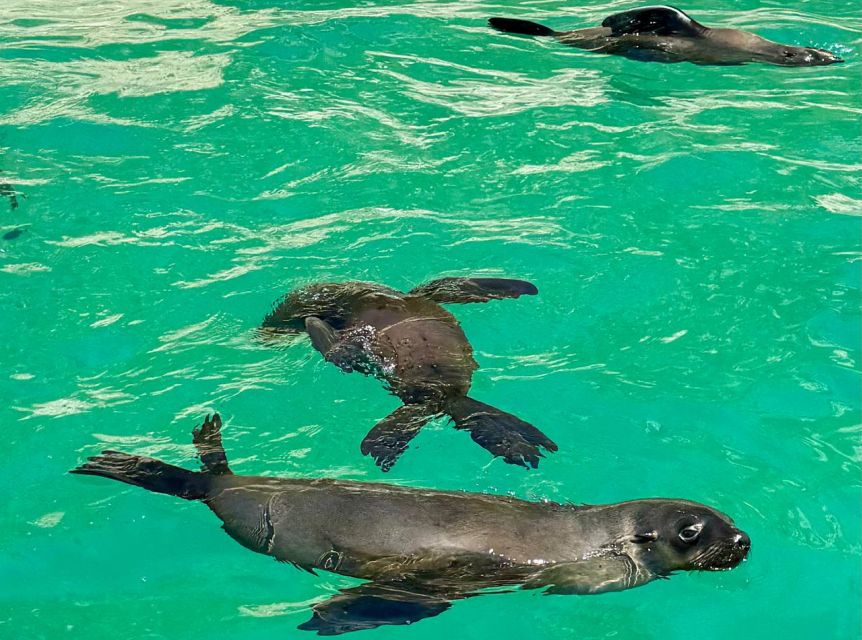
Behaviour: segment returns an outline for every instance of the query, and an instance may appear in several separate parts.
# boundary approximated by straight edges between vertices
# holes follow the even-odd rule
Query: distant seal
[[[372,456],[384,472],[391,467],[424,425],[437,415],[446,414],[454,420],[456,429],[469,431],[473,440],[496,456],[502,456],[507,463],[536,468],[543,449],[556,452],[557,445],[535,427],[512,415],[468,397],[473,372],[479,367],[472,356],[472,348],[456,319],[441,304],[479,302],[537,294],[537,287],[526,281],[494,278],[442,278],[404,293],[378,284],[359,282],[315,284],[291,292],[278,302],[262,324],[263,332],[288,333],[307,332],[315,349],[327,360],[347,372],[356,371],[380,378],[405,404],[376,425],[362,441],[361,453]]]
[[[600,27],[558,32],[538,23],[521,20],[504,18],[491,18],[488,23],[495,29],[506,32],[534,36],[552,36],[567,45],[596,52],[620,55],[634,60],[664,62],[690,62],[702,65],[737,65],[752,62],[798,67],[826,65],[843,62],[841,58],[825,50],[782,45],[741,30],[708,28],[694,20],[680,10],[669,6],[649,6],[615,14],[605,18]]]
[[[13,210],[18,208],[18,203],[15,188],[9,184],[4,182],[0,184],[0,197],[8,197],[10,204],[10,208]]]
[[[71,472],[114,479],[152,491],[204,502],[223,522],[223,529],[243,546],[314,573],[320,569],[369,581],[314,605],[312,618],[298,627],[327,636],[386,625],[408,624],[443,612],[456,600],[480,594],[478,590],[496,587],[546,588],[550,594],[595,594],[640,586],[678,571],[732,569],[742,562],[750,549],[750,540],[729,517],[704,505],[683,500],[651,499],[596,506],[576,506],[484,494],[447,492],[380,484],[330,480],[238,476],[231,473],[221,442],[218,414],[194,431],[194,440],[203,464],[203,472],[193,472],[148,458],[107,450]]]

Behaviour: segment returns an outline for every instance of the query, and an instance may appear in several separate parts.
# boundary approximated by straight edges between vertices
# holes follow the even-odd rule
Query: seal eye
[[[680,530],[679,537],[684,543],[693,543],[699,536],[703,527],[703,523],[697,523]]]
[[[784,57],[789,59],[793,58],[797,55],[793,52],[788,50],[784,50],[783,53]]]

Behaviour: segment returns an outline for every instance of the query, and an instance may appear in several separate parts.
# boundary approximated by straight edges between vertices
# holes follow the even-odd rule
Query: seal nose
[[[739,532],[733,539],[734,548],[746,552],[749,550],[751,545],[751,541],[748,535],[743,532]]]
[[[823,50],[815,50],[820,54],[817,59],[822,64],[826,65],[838,63],[843,63],[844,61],[841,57],[831,52]]]

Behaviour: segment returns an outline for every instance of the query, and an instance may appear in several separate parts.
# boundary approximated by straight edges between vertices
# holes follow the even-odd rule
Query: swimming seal
[[[389,390],[405,403],[372,428],[361,443],[361,453],[371,456],[383,471],[388,471],[426,423],[440,414],[451,416],[456,429],[469,431],[472,439],[494,455],[503,457],[507,463],[536,468],[543,451],[557,451],[557,445],[532,425],[512,415],[468,397],[473,372],[479,367],[472,356],[472,348],[457,321],[441,304],[470,303],[538,294],[537,287],[526,281],[494,278],[442,278],[404,293],[376,284],[360,282],[316,284],[293,291],[282,298],[262,323],[262,334],[307,332],[313,346],[327,360],[347,372],[356,371],[383,379]]]
[[[18,208],[18,203],[15,188],[9,184],[4,182],[0,184],[0,197],[6,197],[9,199],[10,207],[13,210]]]
[[[477,596],[480,590],[495,587],[544,588],[548,594],[595,594],[640,586],[678,571],[732,569],[749,553],[750,540],[726,515],[696,502],[653,498],[598,506],[581,506],[525,501],[505,496],[438,491],[381,484],[319,479],[296,479],[232,475],[221,442],[218,414],[193,431],[203,470],[195,473],[154,459],[112,451],[91,458],[71,473],[100,476],[189,500],[202,500],[223,522],[223,529],[243,546],[308,571],[324,570],[369,581],[312,606],[313,616],[298,628],[331,635],[386,625],[407,624],[442,613],[456,600]]]
[[[782,45],[765,39],[751,33],[734,29],[711,29],[697,22],[680,10],[669,6],[649,6],[612,15],[604,19],[600,27],[558,32],[534,22],[504,18],[491,18],[488,23],[495,29],[506,32],[534,36],[552,36],[567,45],[596,52],[619,55],[636,60],[672,63],[685,61],[703,65],[734,65],[757,62],[796,67],[828,65],[843,62],[841,58],[825,50]]]

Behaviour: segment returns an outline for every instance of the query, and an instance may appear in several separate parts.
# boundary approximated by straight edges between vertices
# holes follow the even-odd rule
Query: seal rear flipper
[[[654,577],[645,569],[638,566],[627,554],[608,554],[559,564],[547,569],[532,577],[523,585],[523,589],[534,589],[548,587],[544,593],[548,595],[586,595],[627,589],[648,582]]]
[[[503,457],[506,463],[528,467],[537,468],[540,458],[544,456],[541,449],[551,452],[558,450],[558,446],[534,426],[514,416],[489,405],[477,401],[465,396],[451,399],[445,408],[454,421],[456,429],[469,431],[472,439],[495,456]]]
[[[611,15],[603,20],[601,27],[610,28],[613,36],[648,34],[663,36],[681,36],[694,37],[701,36],[708,28],[695,21],[683,12],[672,7],[658,6],[652,6],[635,9]]]
[[[215,413],[212,418],[207,415],[202,425],[193,429],[193,441],[202,464],[202,470],[217,475],[233,474],[229,468],[220,433],[222,422],[219,414]]]
[[[451,303],[479,303],[497,299],[518,298],[522,295],[536,295],[538,291],[534,284],[522,280],[491,278],[442,278],[425,284],[410,291],[409,295],[426,297],[440,304]]]
[[[363,455],[370,455],[383,472],[387,472],[395,463],[408,447],[409,443],[419,432],[436,414],[432,407],[420,404],[402,405],[375,425],[364,438],[360,447]]]
[[[540,36],[553,36],[556,32],[552,29],[541,24],[525,20],[494,17],[488,20],[490,27],[503,32],[523,35]]]
[[[93,475],[116,480],[155,492],[167,494],[190,500],[201,500],[207,496],[210,484],[208,475],[180,468],[155,459],[107,450],[99,456],[92,457],[84,464],[69,472],[74,474]]]
[[[313,615],[309,620],[297,627],[301,630],[315,631],[320,635],[329,636],[390,625],[408,625],[423,619],[438,615],[450,607],[452,602],[440,597],[401,590],[393,586],[378,584],[372,582],[353,588],[343,590],[338,594],[312,607]]]

